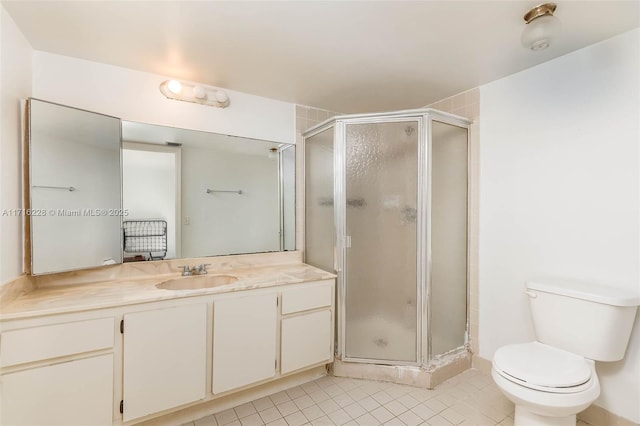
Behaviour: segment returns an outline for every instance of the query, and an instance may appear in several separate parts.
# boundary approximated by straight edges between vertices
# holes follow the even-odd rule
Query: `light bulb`
[[[168,90],[173,93],[175,94],[179,94],[180,93],[182,89],[182,85],[179,81],[175,80],[170,80],[167,85]]]
[[[560,23],[558,19],[552,15],[548,14],[536,18],[526,25],[521,37],[522,45],[526,48],[536,51],[545,49],[551,45],[552,41],[558,34],[560,30]]]
[[[223,103],[227,102],[228,98],[228,96],[225,91],[220,90],[216,90],[215,98],[217,102],[222,103]]]
[[[205,90],[202,86],[194,86],[193,90],[194,96],[198,99],[205,99],[207,98],[207,94]]]

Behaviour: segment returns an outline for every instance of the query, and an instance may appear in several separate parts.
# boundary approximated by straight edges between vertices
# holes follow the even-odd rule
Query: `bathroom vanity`
[[[221,257],[206,276],[181,277],[177,272],[117,279],[88,284],[60,285],[53,281],[3,304],[0,324],[2,328],[0,360],[2,389],[2,411],[0,424],[105,425],[134,424],[284,380],[333,361],[334,300],[334,275],[301,263],[247,265],[243,260],[252,256]],[[205,288],[174,290],[163,289],[161,283],[171,280],[185,282],[219,275],[237,277],[236,281]],[[146,264],[166,267],[175,271],[169,261]]]

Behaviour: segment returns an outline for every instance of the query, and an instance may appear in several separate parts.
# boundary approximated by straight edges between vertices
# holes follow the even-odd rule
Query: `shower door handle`
[[[345,248],[351,248],[352,244],[351,243],[351,236],[344,236],[343,243]]]

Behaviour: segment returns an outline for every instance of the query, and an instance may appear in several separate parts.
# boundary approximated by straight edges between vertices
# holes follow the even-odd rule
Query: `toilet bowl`
[[[515,423],[530,426],[546,425],[561,426],[574,426],[576,422],[576,414],[585,409],[595,401],[600,393],[600,386],[593,361],[565,351],[537,342],[509,345],[500,348],[495,354],[492,366],[492,377],[505,396],[516,405]]]
[[[600,385],[595,368],[595,361],[617,361],[623,359],[631,333],[640,297],[636,294],[612,287],[580,282],[552,279],[544,279],[527,282],[525,292],[529,299],[532,318],[537,340],[533,342],[507,345],[496,350],[492,364],[492,376],[499,389],[516,405],[514,426],[575,426],[577,413],[585,409],[600,396]]]

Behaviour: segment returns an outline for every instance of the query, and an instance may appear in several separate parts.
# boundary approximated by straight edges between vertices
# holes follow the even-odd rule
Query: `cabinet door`
[[[124,407],[123,420],[127,421],[199,400],[205,398],[206,378],[206,326],[207,307],[205,303],[128,314],[124,315],[124,364],[123,391]]]
[[[331,331],[332,327],[331,320],[331,311],[325,310],[316,312],[282,319],[281,352],[281,373],[283,374],[304,368],[325,361],[329,362],[332,356],[331,351]]]
[[[214,302],[213,369],[213,393],[221,393],[270,378],[275,375],[276,346],[277,334],[277,294],[269,293],[221,300]]]
[[[65,426],[112,425],[113,401],[113,355],[109,354],[47,366],[3,375],[1,379],[2,406],[0,424],[13,426],[32,425]]]

